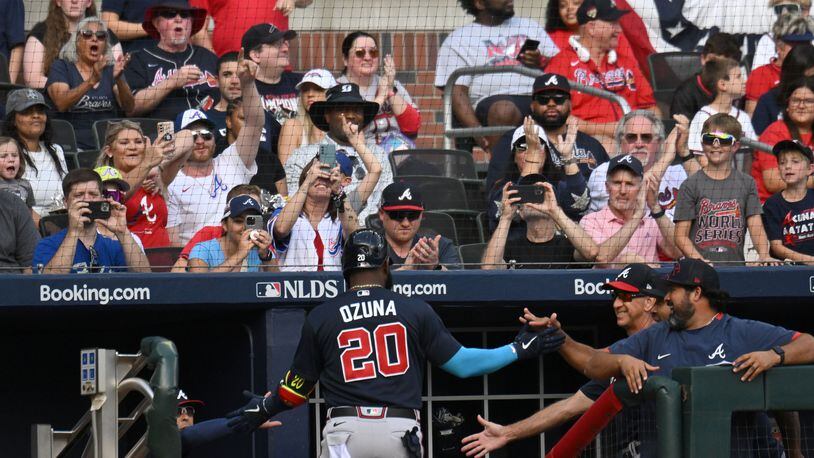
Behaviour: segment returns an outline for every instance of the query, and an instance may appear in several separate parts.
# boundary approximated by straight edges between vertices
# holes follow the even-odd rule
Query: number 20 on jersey
[[[385,377],[390,377],[405,374],[409,368],[409,360],[406,327],[401,323],[395,322],[377,326],[372,333],[363,327],[344,330],[338,334],[337,341],[339,348],[344,350],[340,356],[343,374],[345,383],[376,378],[377,373]],[[375,358],[370,358],[375,352]]]

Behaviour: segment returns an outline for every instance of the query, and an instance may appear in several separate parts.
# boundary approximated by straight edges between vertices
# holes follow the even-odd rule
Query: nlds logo
[[[595,283],[587,282],[583,279],[577,277],[574,281],[574,295],[586,295],[609,294],[609,291],[604,290],[603,285],[609,282],[609,279]]]
[[[337,297],[339,290],[338,280],[329,280],[325,281],[315,280],[297,280],[289,281],[287,280],[282,282],[260,282],[256,283],[256,298],[263,298],[307,299],[330,298]]]

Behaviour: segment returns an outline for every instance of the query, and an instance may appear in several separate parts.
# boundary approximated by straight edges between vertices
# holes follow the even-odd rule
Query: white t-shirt
[[[444,40],[437,59],[436,74],[434,85],[438,87],[445,87],[450,73],[459,68],[481,66],[512,66],[519,65],[516,56],[527,38],[540,41],[539,50],[544,56],[552,57],[560,51],[539,23],[529,19],[514,17],[497,26],[489,26],[473,23],[457,29]],[[466,75],[458,78],[454,84],[469,87],[470,100],[473,106],[485,98],[497,94],[512,94],[529,95],[534,78],[512,73],[500,73],[480,76]]]
[[[702,152],[701,137],[703,130],[703,123],[713,115],[719,113],[712,106],[708,105],[703,107],[696,113],[691,122],[689,132],[688,147],[692,152]],[[749,117],[745,112],[733,106],[728,113],[737,119],[741,125],[744,136],[757,141],[757,136],[754,130]]]
[[[665,211],[668,217],[672,220],[678,192],[681,185],[688,177],[682,165],[671,165],[666,170],[660,184],[658,198],[660,207]],[[606,162],[596,167],[592,173],[588,181],[588,187],[591,200],[588,212],[593,212],[601,210],[607,206],[609,198],[605,184],[609,162]]]
[[[50,209],[55,203],[63,203],[62,180],[68,170],[62,147],[56,144],[53,145],[64,173],[60,174],[56,165],[47,151],[44,143],[40,141],[40,151],[31,152],[27,153],[37,168],[26,166],[23,178],[31,183],[35,201],[34,210],[42,216],[48,215]]]
[[[247,168],[238,154],[235,144],[228,147],[218,156],[213,159],[213,173],[207,176],[195,178],[187,175],[181,170],[167,189],[168,193],[167,199],[168,215],[167,229],[178,226],[178,232],[181,243],[186,244],[193,235],[204,226],[213,225],[219,225],[226,207],[228,191],[235,186],[248,183],[257,171],[257,164],[253,163],[251,168]]]
[[[293,226],[289,235],[286,239],[279,239],[272,235],[272,247],[276,256],[279,260],[280,271],[317,271],[320,263],[320,253],[322,257],[321,262],[324,271],[336,271],[341,270],[342,247],[344,242],[342,234],[342,227],[339,216],[334,221],[327,213],[318,225],[318,233],[314,229],[306,216],[302,213]],[[274,234],[273,229],[278,217],[274,217],[269,224],[269,233]]]

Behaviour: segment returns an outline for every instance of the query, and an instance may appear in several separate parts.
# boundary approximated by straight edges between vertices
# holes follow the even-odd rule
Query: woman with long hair
[[[330,72],[324,69],[314,69],[307,72],[295,87],[299,92],[297,117],[289,120],[284,124],[281,130],[278,143],[278,158],[283,165],[293,150],[304,146],[321,142],[325,135],[323,131],[315,127],[308,114],[311,104],[318,101],[324,101],[326,91],[336,85],[336,81]]]
[[[99,18],[92,16],[81,20],[60,53],[60,58],[51,65],[46,86],[48,96],[58,112],[57,117],[68,121],[73,125],[79,148],[87,150],[97,148],[92,125],[97,121],[117,117],[120,109],[128,113],[133,109],[135,102],[129,86],[123,76],[123,71],[128,57],[121,56],[114,62],[107,28]]]
[[[369,33],[362,31],[355,31],[344,38],[341,47],[345,68],[336,83],[354,83],[358,85],[362,96],[367,100],[378,103],[380,108],[373,122],[368,125],[364,131],[367,141],[373,140],[387,152],[399,149],[414,148],[414,141],[420,128],[421,118],[418,108],[403,85],[395,79],[396,70],[393,58],[389,55],[384,56],[382,76],[379,75],[380,64],[379,57],[380,53],[376,39]]]
[[[62,179],[68,171],[63,150],[61,146],[53,142],[53,129],[46,111],[49,107],[41,93],[33,89],[18,89],[9,93],[6,106],[6,115],[2,134],[15,139],[19,146],[25,165],[25,172],[23,177],[31,183],[35,198],[33,210],[41,216],[47,216],[52,209],[63,207]]]
[[[80,20],[87,16],[96,16],[97,12],[94,0],[50,0],[48,14],[45,20],[34,25],[27,39],[24,52],[23,73],[25,84],[30,87],[41,90],[46,84],[51,65],[57,58],[63,46],[69,41],[71,36]],[[115,36],[110,35],[114,59],[122,55],[121,46]]]
[[[144,134],[139,124],[128,120],[108,124],[104,145],[97,160],[97,166],[110,166],[118,169],[130,188],[122,202],[126,205],[128,230],[138,235],[146,248],[170,246],[170,241],[166,228],[168,212],[166,202],[163,196],[166,192],[166,186],[173,181],[191,150],[180,152],[175,151],[175,140],[157,139],[153,145]],[[182,131],[177,135],[189,135]]]

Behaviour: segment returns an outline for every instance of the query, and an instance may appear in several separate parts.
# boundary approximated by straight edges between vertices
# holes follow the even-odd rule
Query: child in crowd
[[[734,106],[733,103],[745,95],[746,80],[737,61],[729,58],[709,59],[704,65],[700,77],[703,85],[713,91],[714,97],[711,103],[701,108],[694,116],[691,122],[689,133],[689,149],[698,155],[702,151],[701,138],[702,128],[706,120],[711,116],[717,113],[727,113],[739,122],[744,136],[753,139],[757,138],[748,115],[743,111]]]
[[[22,178],[25,172],[20,150],[15,140],[9,137],[0,137],[0,191],[9,192],[17,196],[31,209],[35,203],[34,193],[29,180]],[[31,212],[36,224],[40,217],[32,209]]]
[[[747,227],[757,253],[759,262],[770,262],[769,249],[761,217],[761,208],[754,180],[750,176],[732,168],[732,156],[739,147],[738,139],[743,135],[741,124],[730,114],[720,113],[713,115],[704,122],[701,137],[702,150],[707,159],[707,165],[686,180],[680,187],[675,214],[675,244],[686,257],[702,259],[708,262],[723,263],[744,263],[744,245]]]
[[[778,142],[774,147],[772,153],[777,157],[780,174],[786,188],[768,198],[764,204],[763,223],[766,229],[772,255],[777,258],[790,260],[811,265],[814,263],[814,190],[807,188],[807,181],[814,171],[814,155],[811,149],[796,141],[789,140]]]

